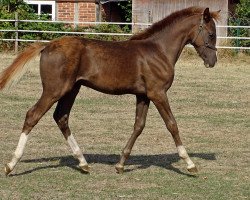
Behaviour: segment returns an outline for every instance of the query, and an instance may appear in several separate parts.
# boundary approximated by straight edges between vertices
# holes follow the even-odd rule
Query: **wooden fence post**
[[[15,53],[18,53],[18,14],[19,13],[15,12],[15,27],[16,31],[15,40]]]

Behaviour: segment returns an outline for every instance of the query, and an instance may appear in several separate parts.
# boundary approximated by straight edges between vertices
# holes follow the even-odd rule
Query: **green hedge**
[[[236,6],[235,15],[230,17],[229,20],[229,25],[238,26],[250,26],[250,1],[248,0],[240,0],[240,3]],[[249,29],[237,28],[230,28],[229,30],[229,34],[230,36],[245,37],[250,37],[250,31]],[[250,40],[238,40],[236,39],[232,41],[233,46],[239,46],[246,47],[250,47]]]
[[[18,30],[28,30],[51,31],[74,32],[89,32],[120,33],[129,33],[130,29],[126,26],[121,27],[117,25],[107,25],[85,26],[81,26],[73,27],[73,25],[61,23],[32,22],[18,22]],[[28,19],[31,20],[45,20],[43,21],[49,20],[49,17],[45,15],[37,16],[29,6],[21,1],[16,1],[10,0],[11,5],[6,4],[6,5],[1,4],[0,15],[0,19],[15,19],[15,13],[18,13],[18,20],[24,20]],[[129,37],[123,36],[94,35],[69,34],[61,33],[46,33],[42,32],[40,33],[18,32],[18,39],[31,40],[50,40],[66,35],[78,35],[87,38],[92,38],[106,40],[110,40],[114,41],[127,39]],[[7,50],[12,50],[14,47],[14,42],[9,41],[9,42],[0,40],[0,51]],[[15,22],[0,22],[0,29],[4,30],[5,29],[11,30],[15,30]],[[16,36],[15,32],[0,32],[0,39],[15,39]],[[28,44],[27,42],[19,42],[20,47],[22,48]]]

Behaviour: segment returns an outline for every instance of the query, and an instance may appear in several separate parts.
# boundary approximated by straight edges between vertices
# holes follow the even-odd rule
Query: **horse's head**
[[[216,52],[217,50],[215,46],[216,46],[216,28],[215,23],[213,19],[217,19],[218,15],[220,11],[210,13],[208,8],[206,8],[203,13],[200,20],[200,24],[196,24],[198,25],[192,30],[191,39],[191,43],[194,47],[200,56],[203,60],[206,67],[214,67],[214,66],[217,61],[217,56]]]

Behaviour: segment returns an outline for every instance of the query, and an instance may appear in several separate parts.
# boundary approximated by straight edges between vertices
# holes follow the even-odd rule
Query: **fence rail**
[[[0,22],[11,22],[15,23],[15,29],[9,29],[1,30],[0,28],[0,33],[3,32],[15,32],[16,34],[15,38],[0,38],[0,40],[5,41],[11,41],[15,42],[15,51],[19,50],[18,49],[18,42],[49,42],[49,40],[38,40],[22,39],[18,38],[18,33],[48,33],[67,34],[88,35],[98,35],[119,36],[131,36],[133,32],[129,33],[116,33],[96,32],[92,32],[88,31],[84,32],[68,31],[51,31],[29,30],[22,30],[18,29],[18,24],[23,22],[30,23],[55,23],[81,25],[86,25],[84,26],[91,25],[129,25],[133,27],[134,26],[143,26],[147,27],[153,24],[149,23],[138,23],[116,22],[87,22],[65,21],[51,21],[33,20],[29,20],[7,19],[0,19]],[[217,37],[220,41],[220,39],[229,40],[250,40],[250,37],[230,36],[219,36]],[[228,49],[236,49],[249,50],[250,48],[250,47],[236,46],[230,46],[218,45],[217,48]],[[226,26],[218,25],[217,28],[221,28],[242,29],[248,29],[249,32],[250,30],[250,26]]]

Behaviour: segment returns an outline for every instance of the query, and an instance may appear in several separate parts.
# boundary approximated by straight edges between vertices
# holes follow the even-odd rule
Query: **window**
[[[38,15],[44,14],[48,14],[52,20],[55,20],[55,1],[40,1],[28,0],[24,0],[25,2],[31,6]]]

